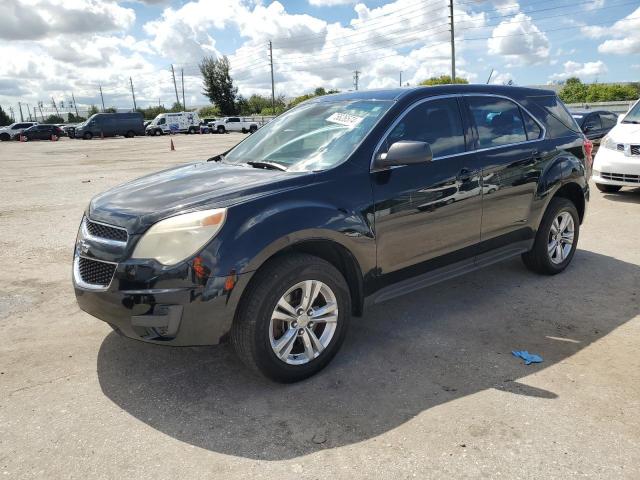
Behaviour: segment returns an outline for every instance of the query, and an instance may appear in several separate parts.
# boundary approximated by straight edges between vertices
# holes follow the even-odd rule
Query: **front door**
[[[474,154],[466,151],[470,132],[463,121],[457,97],[438,97],[418,102],[409,108],[391,128],[375,155],[385,153],[394,142],[402,140],[426,141],[430,144],[433,154],[433,161],[426,163],[402,166],[371,173],[372,186],[375,205],[375,230],[377,246],[377,260],[379,272],[390,283],[399,279],[405,274],[416,275],[451,262],[467,259],[473,262],[474,246],[479,240],[481,217],[480,174],[466,169],[466,158]],[[382,281],[380,287],[388,282]]]

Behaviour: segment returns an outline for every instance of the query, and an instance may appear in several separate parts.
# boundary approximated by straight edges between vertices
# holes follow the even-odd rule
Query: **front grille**
[[[620,151],[624,151],[624,144],[617,144],[616,147],[617,150]]]
[[[617,173],[601,172],[601,178],[608,180],[640,184],[640,175],[621,174]]]
[[[640,155],[640,145],[631,145],[630,147],[631,155]]]
[[[116,268],[116,264],[99,261],[82,257],[78,257],[78,270],[81,280],[85,283],[98,286],[107,287],[110,283]]]
[[[87,230],[92,236],[99,238],[126,243],[128,236],[127,231],[121,228],[109,226],[91,221],[92,220],[85,219],[85,222]]]

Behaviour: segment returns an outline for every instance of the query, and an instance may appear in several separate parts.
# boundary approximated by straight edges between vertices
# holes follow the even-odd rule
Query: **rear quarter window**
[[[554,138],[566,136],[582,135],[581,129],[560,99],[555,95],[535,96],[528,97],[523,101],[523,105],[535,115],[545,126],[550,137]]]

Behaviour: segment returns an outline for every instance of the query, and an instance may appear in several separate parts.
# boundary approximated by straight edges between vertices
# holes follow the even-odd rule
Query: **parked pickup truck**
[[[245,133],[254,133],[260,126],[258,122],[244,119],[239,117],[226,117],[216,121],[213,125],[216,133],[224,133],[234,131]]]

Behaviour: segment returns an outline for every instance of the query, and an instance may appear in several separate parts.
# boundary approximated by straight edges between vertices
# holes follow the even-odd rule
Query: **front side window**
[[[640,123],[640,101],[633,106],[629,112],[625,115],[623,121],[622,119],[622,123],[632,123],[636,124]]]
[[[160,119],[159,120],[157,124],[160,125],[164,125],[166,123],[166,119],[167,118],[163,117]]]
[[[434,158],[465,152],[465,140],[460,112],[456,98],[444,98],[424,102],[413,108],[399,121],[387,137],[382,151],[377,153],[383,153],[388,150],[393,143],[403,140],[429,142]]]
[[[303,104],[275,118],[239,144],[224,156],[223,161],[227,163],[244,164],[251,162],[266,162],[278,165],[289,171],[314,171],[327,169],[344,162],[370,131],[377,121],[393,104],[388,101],[362,100],[344,100],[342,101],[319,101]]]
[[[527,141],[527,136],[525,132],[523,120],[521,116],[519,107],[513,102],[509,100],[495,97],[472,96],[466,98],[477,129],[478,136],[479,148],[489,148]]]

